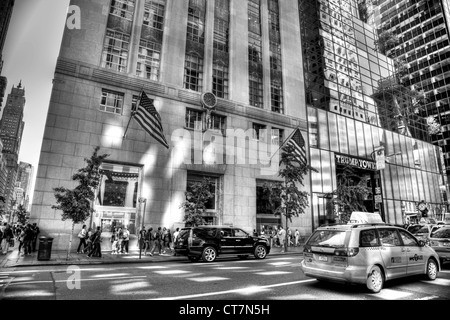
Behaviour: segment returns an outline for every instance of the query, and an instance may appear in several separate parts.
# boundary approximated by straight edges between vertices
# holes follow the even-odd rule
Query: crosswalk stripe
[[[229,278],[219,277],[203,277],[199,278],[187,278],[185,279],[197,282],[203,282],[218,281],[229,280]]]

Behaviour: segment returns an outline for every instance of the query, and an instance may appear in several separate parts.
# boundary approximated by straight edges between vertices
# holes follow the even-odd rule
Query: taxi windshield
[[[307,244],[313,246],[322,246],[329,247],[340,248],[345,246],[345,237],[346,233],[345,231],[331,230],[317,230],[310,238]]]

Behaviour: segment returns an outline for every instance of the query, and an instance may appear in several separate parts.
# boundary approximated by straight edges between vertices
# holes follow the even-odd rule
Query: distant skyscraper
[[[27,163],[21,161],[19,164],[17,176],[16,181],[16,191],[21,191],[20,200],[22,201],[17,201],[17,205],[22,205],[29,212],[29,202],[31,190],[32,177],[33,173],[33,167],[31,164]]]
[[[377,27],[379,35],[383,32],[391,32],[399,38],[396,45],[387,48],[386,53],[390,57],[402,60],[406,63],[406,70],[401,79],[402,85],[426,94],[425,104],[421,109],[417,110],[417,114],[426,119],[429,126],[434,121],[442,126],[440,131],[428,130],[433,143],[442,147],[444,154],[446,173],[450,176],[450,44],[449,40],[450,28],[450,2],[446,0],[412,0],[406,1],[384,0],[365,0],[360,2],[369,4],[369,20]]]
[[[8,96],[2,118],[0,121],[0,138],[3,143],[3,150],[2,152],[6,159],[8,171],[5,192],[5,196],[7,207],[11,209],[12,205],[13,195],[18,167],[18,158],[23,131],[24,125],[23,118],[23,114],[25,102],[25,90],[20,82],[16,89],[13,85],[11,92]]]
[[[1,75],[3,63],[3,57],[2,59],[3,49],[4,45],[13,9],[15,0],[0,0],[0,75]],[[7,85],[7,81],[6,77],[0,76],[0,111],[3,104],[3,99]]]

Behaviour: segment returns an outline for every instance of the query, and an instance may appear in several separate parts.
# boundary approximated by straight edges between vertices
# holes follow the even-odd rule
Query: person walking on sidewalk
[[[14,236],[10,225],[6,223],[3,232],[3,237],[1,251],[2,249],[2,254],[7,254],[10,246],[11,240],[14,239]]]
[[[127,228],[128,227],[124,227],[124,229],[122,235],[122,243],[123,253],[128,254],[129,252],[129,243],[130,237],[129,239],[130,234]]]
[[[153,255],[155,248],[158,247],[158,252],[161,256],[161,248],[162,234],[161,227],[158,227],[157,231],[155,233],[155,237],[153,246],[151,250],[150,255]]]
[[[112,229],[110,243],[111,241],[111,254],[117,254],[118,249],[117,232],[116,227],[113,227]]]
[[[99,225],[97,228],[97,231],[93,234],[93,238],[92,242],[93,246],[91,250],[88,254],[87,256],[90,257],[92,256],[97,257],[102,257],[101,252],[101,230]]]
[[[25,231],[24,242],[24,254],[30,256],[32,251],[32,242],[35,234],[30,223],[26,227]]]
[[[171,240],[172,236],[170,230],[165,228],[163,230],[163,254],[166,254],[167,250],[170,252],[171,252],[170,244],[172,239]]]
[[[278,236],[281,248],[281,253],[284,253],[285,251],[284,242],[285,244],[286,236],[286,232],[281,225],[280,227],[279,225],[279,229]]]
[[[146,234],[145,241],[144,257],[147,253],[147,249],[148,250],[150,251],[152,249],[154,242],[154,237],[153,228],[151,227],[149,227],[149,229]],[[150,253],[149,253],[151,257],[154,254]]]
[[[295,237],[295,246],[297,247],[299,244],[299,238],[300,234],[297,228],[294,235]]]
[[[39,233],[40,233],[40,230],[36,223],[33,223],[32,227],[33,233],[33,238],[31,244],[32,251],[35,252],[36,250],[36,245]]]
[[[139,230],[138,241],[138,249],[142,250],[145,249],[145,242],[147,230],[146,232],[145,227],[144,225],[140,231]]]
[[[84,253],[87,246],[86,242],[87,234],[86,225],[83,225],[81,230],[80,231],[78,235],[78,237],[80,240],[77,250],[77,253],[79,253],[83,252]],[[81,247],[83,244],[83,251],[80,252]]]
[[[175,248],[176,244],[179,234],[179,228],[176,228],[176,230],[173,234],[173,252],[176,257],[176,255]]]
[[[19,241],[18,254],[20,255],[24,255],[21,251],[24,244],[25,230],[25,228],[23,227],[21,228],[20,228],[18,233],[17,240]]]
[[[93,236],[92,228],[88,228],[86,239],[86,242],[87,246],[84,250],[84,253],[89,253],[91,250],[93,246],[91,236],[92,238],[92,234]]]

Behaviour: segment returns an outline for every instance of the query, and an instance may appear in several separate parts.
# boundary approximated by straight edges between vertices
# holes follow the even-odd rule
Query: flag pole
[[[132,110],[131,113],[126,129],[124,133],[123,138],[124,139],[126,138],[126,134],[129,127],[129,125],[131,121],[131,120],[135,114],[137,112],[134,110]],[[139,107],[139,103],[141,99],[142,93],[144,90],[142,89],[138,99],[136,102],[136,106]]]

